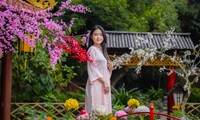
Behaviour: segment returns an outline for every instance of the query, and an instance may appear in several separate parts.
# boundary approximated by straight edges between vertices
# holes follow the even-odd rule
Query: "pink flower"
[[[46,36],[43,40],[43,46],[45,47],[47,43],[47,38]]]
[[[70,23],[68,27],[68,28],[70,31],[74,23],[75,19],[76,18],[72,18],[70,21]]]
[[[30,46],[34,47],[36,43],[36,41],[40,40],[42,37],[43,41],[43,46],[47,46],[50,54],[50,60],[51,66],[54,70],[56,63],[61,60],[60,59],[64,50],[70,53],[72,53],[74,58],[78,58],[80,62],[85,62],[83,61],[89,60],[89,57],[86,50],[83,49],[76,39],[69,39],[69,41],[66,41],[60,38],[63,36],[67,34],[66,28],[71,29],[74,23],[74,18],[71,19],[69,26],[64,22],[61,20],[55,18],[58,17],[64,14],[65,13],[63,9],[67,9],[73,11],[71,12],[76,12],[83,13],[90,12],[90,9],[81,5],[70,5],[71,1],[72,0],[67,0],[66,2],[62,2],[60,9],[58,12],[54,13],[51,12],[52,8],[50,8],[36,12],[33,12],[29,10],[23,9],[18,9],[11,5],[9,5],[3,0],[4,1],[0,1],[0,26],[1,30],[0,43],[0,57],[5,54],[11,51],[15,51],[13,44],[13,42],[17,42],[15,38],[19,38],[21,40],[28,43]],[[27,35],[31,35],[35,37],[32,38]],[[56,42],[57,44],[58,42],[60,47],[56,46]]]
[[[86,39],[88,39],[84,36],[83,38],[82,36],[82,40],[85,44],[86,43]]]
[[[72,0],[68,0],[64,2],[61,2],[61,6],[59,8],[63,10],[63,9],[67,9],[73,11],[71,12],[75,12],[82,13],[91,12],[91,10],[89,8],[85,7],[82,5],[70,5],[71,1]]]
[[[133,111],[133,108],[132,108],[128,106],[125,108],[125,110],[128,114],[129,113]]]
[[[86,37],[89,37],[90,36],[90,32],[89,31],[86,35]]]
[[[77,120],[88,120],[89,118],[89,114],[87,113],[83,114],[78,115]]]
[[[122,110],[120,110],[116,112],[115,115],[117,117],[124,118],[122,119],[127,119],[127,116],[123,116],[128,114],[124,111]],[[124,117],[121,117],[122,116]]]

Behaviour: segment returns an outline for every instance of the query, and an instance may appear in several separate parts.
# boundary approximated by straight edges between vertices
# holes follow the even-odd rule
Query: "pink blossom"
[[[125,108],[125,110],[128,114],[129,113],[133,111],[133,108],[132,108],[128,106]]]
[[[83,38],[82,36],[82,40],[85,44],[86,43],[86,39],[88,39],[84,36]]]
[[[70,23],[68,27],[68,28],[70,31],[74,23],[75,19],[76,18],[72,18],[70,21]]]
[[[64,12],[60,11],[58,12],[57,12],[53,14],[52,13],[52,17],[56,17],[60,16],[64,14]]]
[[[122,110],[120,110],[116,112],[115,115],[117,117],[124,118],[122,119],[127,119],[127,116],[123,116],[128,114],[124,111]],[[122,116],[124,117],[121,117]]]
[[[68,0],[64,2],[61,2],[61,6],[58,8],[63,9],[67,9],[73,11],[71,12],[75,12],[82,13],[91,12],[89,8],[85,7],[82,5],[70,5],[71,1],[72,0]]]
[[[88,120],[89,118],[89,114],[87,113],[83,114],[78,115],[77,120]]]
[[[71,0],[68,0],[64,2],[62,0],[61,5],[59,8],[60,9],[66,9],[67,7],[67,5],[68,7],[71,2]]]
[[[46,36],[43,40],[43,46],[45,47],[47,43],[47,38]]]
[[[86,35],[86,37],[89,37],[90,36],[90,32],[89,31]]]
[[[63,27],[64,28],[68,28],[67,27],[66,23],[61,20],[57,22],[55,18],[64,14],[64,9],[67,9],[76,12],[84,13],[90,11],[88,8],[81,5],[70,5],[71,1],[72,0],[67,0],[66,2],[62,2],[62,4],[59,11],[55,13],[51,12],[52,8],[50,8],[36,12],[35,13],[29,10],[23,9],[18,9],[11,5],[9,5],[3,0],[4,1],[0,1],[0,30],[1,28],[0,35],[1,33],[0,40],[0,49],[2,54],[5,54],[11,51],[14,51],[13,43],[11,43],[16,41],[16,39],[20,39],[27,43],[31,46],[34,47],[36,43],[37,40],[42,36],[43,41],[43,45],[46,46],[46,44],[48,44],[48,48],[50,55],[50,61],[52,68],[55,68],[56,63],[59,61],[63,51],[63,47],[57,47],[55,44],[60,42],[60,46],[63,44],[64,48],[66,48],[65,50],[72,53],[74,58],[78,58],[81,61],[89,60],[88,59],[86,52],[82,49],[81,48],[78,42],[74,39],[69,39],[72,41],[65,42],[67,41],[61,39],[61,35],[62,36],[66,35],[68,31],[64,31]],[[74,17],[70,22],[68,30],[72,28],[74,21]],[[34,37],[32,38],[27,35],[33,35]],[[47,34],[48,36],[50,38],[47,38]]]
[[[50,54],[50,63],[52,68],[54,69],[56,64],[57,64],[58,60],[59,61],[62,54],[63,50],[59,48],[56,46],[55,45],[54,49],[51,49],[51,45],[49,43],[48,46],[48,50]]]

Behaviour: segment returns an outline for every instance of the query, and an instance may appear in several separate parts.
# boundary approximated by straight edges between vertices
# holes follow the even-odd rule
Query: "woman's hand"
[[[109,88],[110,90],[109,84],[105,81],[103,77],[100,77],[98,80],[102,83],[104,88],[104,92],[105,94],[109,93]]]
[[[107,65],[109,71],[112,72],[113,68],[113,64],[112,61],[108,60]]]
[[[104,83],[104,92],[105,94],[109,93],[109,85],[106,83]]]

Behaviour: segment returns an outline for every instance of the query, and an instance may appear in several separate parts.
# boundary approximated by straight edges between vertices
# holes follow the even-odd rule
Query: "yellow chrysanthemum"
[[[134,108],[140,106],[140,105],[139,101],[133,98],[131,99],[129,99],[128,103],[127,101],[128,106]]]
[[[68,110],[78,110],[79,108],[79,102],[75,99],[69,98],[71,99],[66,100],[66,103],[65,101],[64,105],[67,109]]]

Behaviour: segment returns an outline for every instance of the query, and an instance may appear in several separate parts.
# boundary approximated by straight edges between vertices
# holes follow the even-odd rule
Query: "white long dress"
[[[107,61],[104,56],[101,49],[94,46],[91,46],[88,50],[88,52],[93,61],[92,63],[90,62],[87,63],[88,78],[86,86],[85,101],[85,107],[86,111],[90,114],[92,114],[92,110],[98,106],[98,105],[102,105],[106,107],[106,112],[107,114],[112,113],[111,92],[111,89],[106,95],[104,92],[104,87],[102,83],[98,80],[97,79],[101,77],[103,77],[106,82],[108,83],[110,89],[110,79],[111,75],[108,69],[107,65]]]

